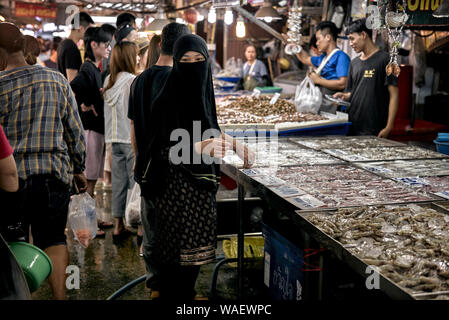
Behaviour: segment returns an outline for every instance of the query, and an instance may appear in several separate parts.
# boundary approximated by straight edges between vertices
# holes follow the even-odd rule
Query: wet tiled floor
[[[67,232],[67,238],[70,260],[69,264],[78,268],[80,277],[79,288],[67,290],[67,299],[72,300],[105,300],[123,286],[145,274],[145,266],[143,258],[138,255],[138,248],[135,234],[115,245],[112,240],[113,228],[107,229],[105,238],[94,238],[87,248],[83,248],[74,238],[70,227]],[[220,270],[217,286],[217,292],[222,298],[231,300],[235,299],[236,269],[225,265]],[[208,297],[214,264],[201,266],[200,274],[197,281],[196,290],[199,296]],[[97,210],[100,218],[106,221],[113,221],[111,214],[111,192],[99,190],[97,196]],[[117,299],[126,300],[141,300],[150,299],[151,292],[145,286],[144,281],[122,295]],[[46,280],[42,285],[33,295],[33,299],[40,300],[52,299],[51,290]],[[217,258],[223,257],[221,241],[217,243]]]

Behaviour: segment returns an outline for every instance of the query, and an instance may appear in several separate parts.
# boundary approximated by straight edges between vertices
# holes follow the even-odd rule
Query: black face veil
[[[183,116],[181,120],[187,120],[186,123],[181,123],[181,127],[187,129],[192,126],[192,121],[201,121],[202,131],[209,129],[219,129],[217,121],[215,101],[209,55],[205,41],[197,35],[187,35],[182,37],[175,43],[174,50],[174,64],[172,74],[172,83],[180,94],[176,96],[176,105]],[[189,51],[193,51],[201,54],[205,57],[205,61],[190,63],[181,63],[180,61],[184,54]]]

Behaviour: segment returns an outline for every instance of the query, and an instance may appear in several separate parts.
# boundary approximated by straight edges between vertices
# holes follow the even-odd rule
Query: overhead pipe
[[[232,7],[232,9],[236,11],[246,18],[251,22],[255,24],[278,39],[284,42],[285,40],[280,33],[275,30],[267,24],[258,19],[250,13],[241,7],[240,6]]]

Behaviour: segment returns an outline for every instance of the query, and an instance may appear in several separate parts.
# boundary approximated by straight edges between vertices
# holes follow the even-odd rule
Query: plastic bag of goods
[[[296,89],[295,100],[295,104],[297,112],[308,113],[312,113],[317,114],[322,102],[322,94],[319,88],[313,82],[307,75],[301,83]]]
[[[72,196],[69,206],[69,210],[68,219],[72,230],[75,236],[75,238],[83,247],[87,248],[90,242],[96,235],[97,226],[96,209],[96,202],[86,191],[85,193],[79,194]]]
[[[128,191],[128,199],[126,208],[125,213],[125,219],[127,227],[134,227],[141,224],[141,198],[140,194],[141,192],[139,184],[135,183],[133,188],[131,192]]]

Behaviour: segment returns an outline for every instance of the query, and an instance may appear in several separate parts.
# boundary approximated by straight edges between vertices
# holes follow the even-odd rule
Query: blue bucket
[[[437,141],[440,142],[449,142],[449,133],[438,133],[438,136]]]
[[[449,140],[448,142],[444,142],[436,140],[434,140],[434,142],[436,145],[437,151],[444,154],[449,155]]]

